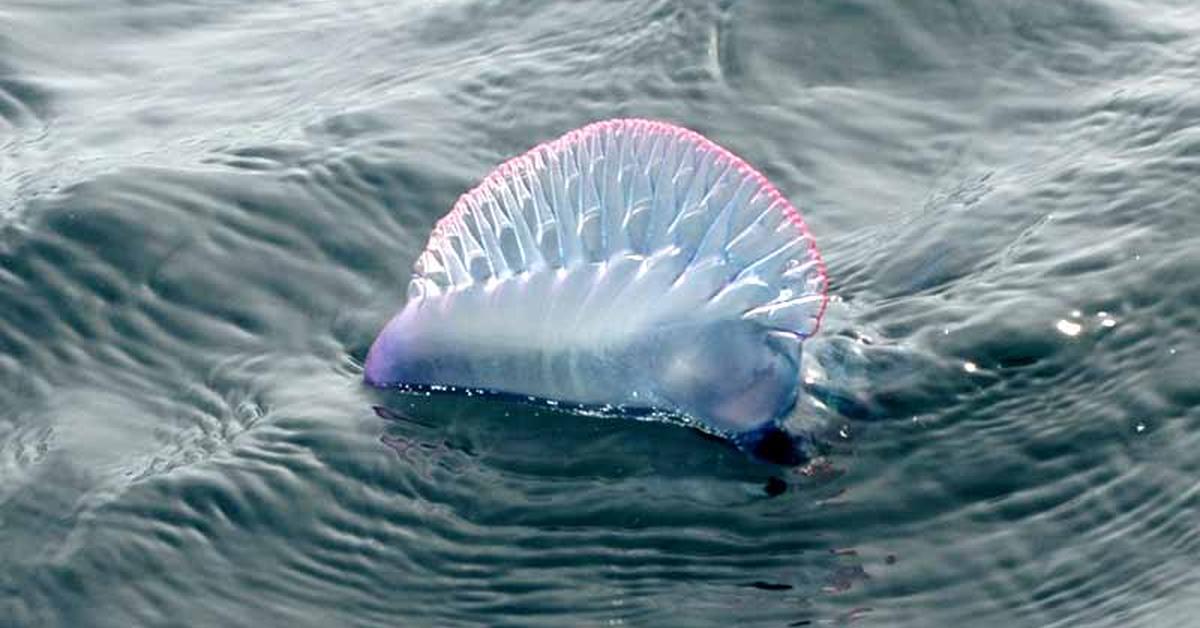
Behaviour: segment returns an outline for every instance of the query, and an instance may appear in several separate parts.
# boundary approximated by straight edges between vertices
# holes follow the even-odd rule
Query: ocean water
[[[442,1],[7,0],[0,7],[0,626],[1197,626],[1200,596],[1200,6],[1190,0],[875,2],[838,0]],[[758,166],[801,208],[828,262],[833,299],[823,330],[806,348],[812,414],[803,420],[824,443],[825,457],[807,468],[771,468],[679,425],[584,416],[480,397],[407,397],[363,387],[360,366],[373,336],[402,302],[409,269],[437,217],[501,160],[591,121],[621,116],[660,118],[698,130]]]

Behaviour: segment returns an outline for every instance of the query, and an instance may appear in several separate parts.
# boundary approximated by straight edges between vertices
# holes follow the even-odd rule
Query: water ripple
[[[0,13],[0,113],[0,563],[0,625],[388,626],[569,625],[1187,626],[1200,607],[1197,473],[1200,268],[1195,217],[1200,153],[1196,10],[1189,2],[958,3],[944,6],[848,2],[550,3],[284,3],[168,2],[16,4]],[[504,158],[591,120],[621,115],[660,117],[693,127],[750,159],[799,204],[828,258],[834,295],[823,332],[805,346],[806,406],[791,422],[818,435],[824,456],[810,467],[781,471],[674,423],[620,420],[480,397],[411,397],[362,386],[361,363],[372,337],[403,300],[407,273],[431,226],[460,193]]]

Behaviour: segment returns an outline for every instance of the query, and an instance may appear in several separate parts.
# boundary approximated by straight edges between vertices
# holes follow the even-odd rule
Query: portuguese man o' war
[[[826,302],[826,271],[818,250],[799,213],[766,178],[740,158],[693,131],[662,122],[620,118],[588,125],[504,163],[458,200],[450,212],[438,222],[415,265],[406,305],[386,326],[370,348],[365,365],[365,381],[379,387],[449,387],[531,397],[553,402],[674,413],[767,459],[796,463],[790,440],[780,425],[799,400],[802,342],[818,330]]]

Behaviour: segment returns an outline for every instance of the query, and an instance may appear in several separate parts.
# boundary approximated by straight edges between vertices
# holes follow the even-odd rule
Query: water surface
[[[1200,385],[1200,64],[1200,13],[1192,2],[798,2],[198,1],[14,1],[0,10],[0,626],[28,626],[804,626],[1189,626],[1200,609]],[[828,261],[834,298],[823,331],[807,348],[811,385],[825,403],[805,418],[829,443],[824,465],[781,472],[676,425],[585,417],[481,398],[408,398],[363,387],[360,364],[375,333],[403,301],[408,272],[434,221],[474,182],[507,157],[593,120],[620,116],[655,117],[697,129],[762,169],[802,210]],[[772,475],[788,484],[775,498],[763,490]],[[375,405],[405,414],[381,420]]]

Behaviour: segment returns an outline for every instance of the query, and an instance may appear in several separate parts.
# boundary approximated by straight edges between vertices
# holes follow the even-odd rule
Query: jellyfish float
[[[827,299],[825,266],[800,214],[765,177],[740,158],[694,131],[658,121],[619,119],[590,124],[500,165],[438,222],[414,267],[406,303],[374,341],[365,363],[365,382],[378,387],[441,387],[522,396],[565,404],[664,412],[683,417],[705,431],[723,436],[760,458],[791,465],[803,461],[783,423],[801,396],[800,366],[803,342],[818,330]]]

